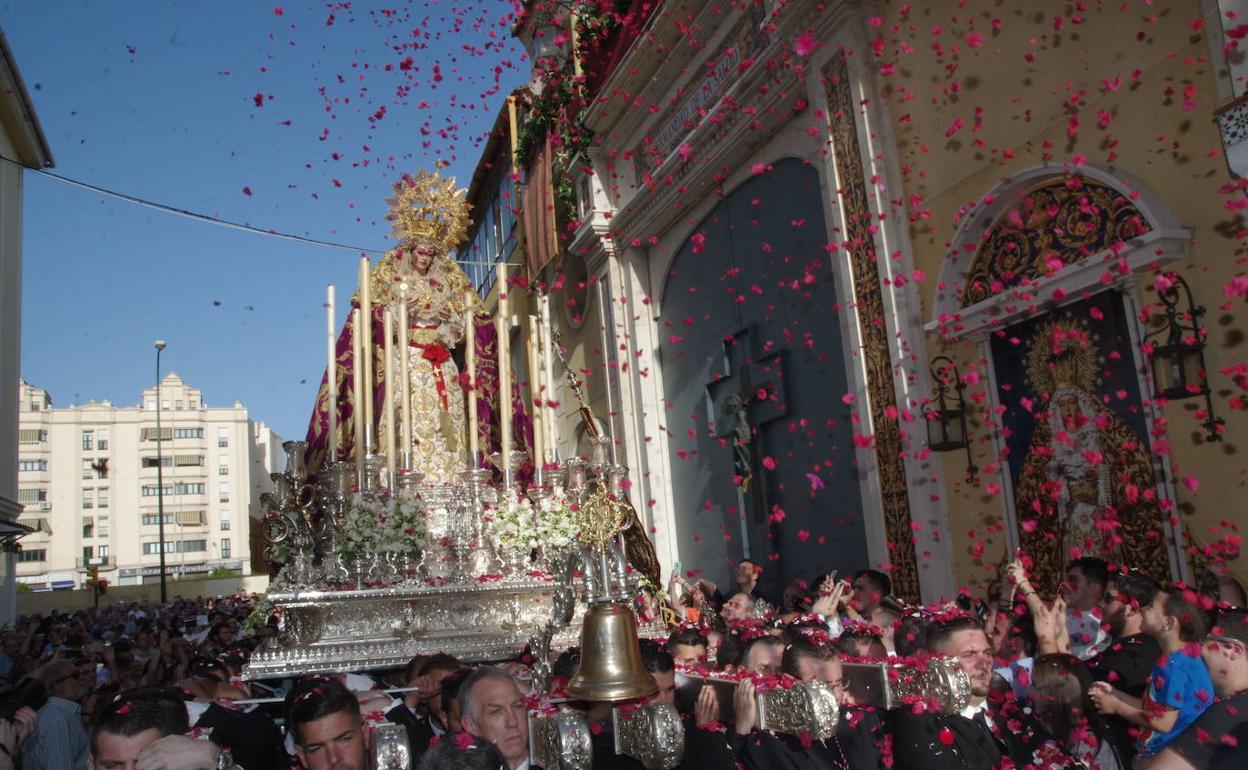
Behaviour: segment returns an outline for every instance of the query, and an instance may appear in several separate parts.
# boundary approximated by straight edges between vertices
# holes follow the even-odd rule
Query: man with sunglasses
[[[1149,576],[1138,572],[1121,572],[1111,576],[1103,599],[1102,610],[1104,621],[1113,639],[1108,648],[1087,662],[1093,680],[1107,682],[1134,698],[1142,698],[1147,689],[1153,665],[1161,656],[1161,648],[1156,639],[1143,631],[1143,612],[1153,601],[1162,586]],[[1120,716],[1111,715],[1104,717],[1112,740],[1120,758],[1129,766],[1137,754],[1136,739],[1139,729]]]
[[[86,770],[89,752],[89,741],[82,723],[80,702],[94,686],[96,678],[96,667],[93,662],[81,657],[62,658],[58,657],[50,661],[31,676],[46,685],[48,696],[47,701],[38,710],[38,723],[34,733],[22,748],[21,754],[23,770]]]
[[[1248,609],[1230,609],[1220,612],[1213,629],[1202,645],[1202,656],[1214,684],[1216,699],[1203,714],[1158,754],[1136,763],[1137,770],[1228,770],[1248,767]]]

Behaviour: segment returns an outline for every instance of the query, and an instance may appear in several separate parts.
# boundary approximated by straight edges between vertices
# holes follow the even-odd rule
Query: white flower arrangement
[[[389,498],[385,523],[382,532],[382,551],[402,553],[414,553],[422,548],[427,538],[427,533],[423,508],[418,498],[410,495],[400,494]]]
[[[527,553],[537,546],[538,542],[534,525],[533,506],[527,498],[517,494],[500,490],[499,506],[492,513],[493,520],[492,531],[499,546],[507,550]]]
[[[426,537],[423,511],[417,498],[405,495],[378,497],[357,494],[352,497],[346,512],[344,529],[340,543],[343,556],[348,560],[382,552],[411,553],[422,547]]]
[[[565,490],[557,487],[539,501],[537,512],[536,540],[548,554],[576,546],[579,536],[579,519],[571,508]]]

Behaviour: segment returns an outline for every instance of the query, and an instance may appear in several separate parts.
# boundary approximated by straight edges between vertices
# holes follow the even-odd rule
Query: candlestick
[[[465,343],[466,347],[465,364],[467,371],[467,387],[466,396],[468,401],[470,468],[479,468],[479,422],[478,417],[476,356],[475,343],[476,339],[474,306],[476,297],[475,290],[466,290],[464,295],[465,315]]]
[[[601,329],[601,342],[605,392],[607,405],[605,421],[606,435],[611,441],[610,446],[612,463],[616,465],[616,446],[614,437],[613,402],[610,372],[610,352],[608,323],[610,322],[603,284],[603,278],[596,283],[596,288],[602,324]]]
[[[541,374],[539,349],[538,316],[530,313],[526,344],[527,362],[529,378],[529,386],[533,440],[533,454],[532,459],[536,473],[536,481],[539,487],[543,480],[544,450],[545,438],[543,434],[543,420],[541,404]]]
[[[549,293],[543,293],[540,302],[541,326],[541,359],[543,372],[542,383],[544,418],[547,439],[545,446],[551,462],[558,462],[557,447],[558,438],[554,403],[556,399],[554,394],[555,384],[553,365],[555,356],[553,348],[553,327],[551,326],[550,297]]]
[[[331,284],[327,286],[327,387],[328,429],[326,457],[328,462],[337,461],[338,438],[337,433],[338,413],[335,323],[336,318],[335,301],[335,286]]]
[[[500,424],[500,448],[504,477],[509,480],[511,476],[512,423],[511,361],[510,356],[510,314],[507,293],[507,263],[501,262],[497,269],[498,302],[497,333]]]
[[[399,315],[399,354],[401,358],[401,374],[402,380],[400,388],[401,399],[400,408],[400,419],[402,427],[401,440],[404,470],[411,470],[412,416],[410,382],[410,348],[409,337],[410,333],[407,296],[409,287],[405,282],[399,285],[400,300]]]
[[[361,257],[359,281],[360,308],[364,324],[362,329],[363,379],[363,391],[364,395],[362,413],[365,429],[365,455],[372,452],[374,442],[373,371],[372,314],[370,279],[371,262],[368,257]]]
[[[354,451],[357,474],[357,483],[362,489],[364,473],[364,459],[366,452],[364,445],[365,437],[365,431],[361,413],[361,402],[363,395],[362,368],[361,313],[359,309],[352,309],[352,343],[353,349],[352,372],[353,417],[354,429]]]
[[[385,374],[386,380],[384,390],[385,450],[386,455],[388,478],[391,484],[396,477],[397,460],[395,450],[395,373],[393,350],[394,322],[393,312],[390,307],[386,307],[383,312]]]

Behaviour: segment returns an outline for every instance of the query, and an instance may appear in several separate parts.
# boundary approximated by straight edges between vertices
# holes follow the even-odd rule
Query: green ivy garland
[[[517,153],[520,166],[527,170],[536,146],[554,129],[554,155],[551,159],[555,198],[565,212],[576,213],[576,196],[572,160],[589,146],[593,133],[583,125],[588,99],[583,76],[574,75],[571,60],[558,68],[551,59],[540,59],[533,64],[537,80],[542,83],[541,93],[530,97],[528,117],[519,130],[517,138]],[[590,61],[613,31],[620,27],[620,16],[630,5],[629,0],[616,0],[611,4],[589,0],[577,0],[567,8],[575,17],[577,46],[574,55],[579,61]]]

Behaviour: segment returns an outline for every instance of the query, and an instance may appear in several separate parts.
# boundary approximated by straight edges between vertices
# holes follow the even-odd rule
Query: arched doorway
[[[659,322],[678,548],[686,570],[700,569],[723,587],[729,565],[746,555],[764,567],[762,590],[776,602],[795,577],[808,580],[833,568],[869,567],[849,408],[843,398],[848,389],[833,280],[825,247],[827,238],[818,172],[800,159],[783,159],[731,192],[691,231],[665,275]]]
[[[1173,497],[1166,480],[1164,455],[1152,445],[1152,397],[1142,347],[1137,274],[1180,257],[1189,234],[1153,193],[1119,172],[1087,166],[1074,173],[1062,166],[1038,166],[1013,176],[988,192],[966,216],[943,267],[930,329],[954,346],[973,345],[974,357],[986,361],[992,412],[1000,416],[993,435],[1012,547],[1022,547],[1034,561],[1033,575],[1042,592],[1054,592],[1068,561],[1079,556],[1101,556],[1138,567],[1163,580],[1182,575],[1178,533],[1171,531],[1166,509]]]

